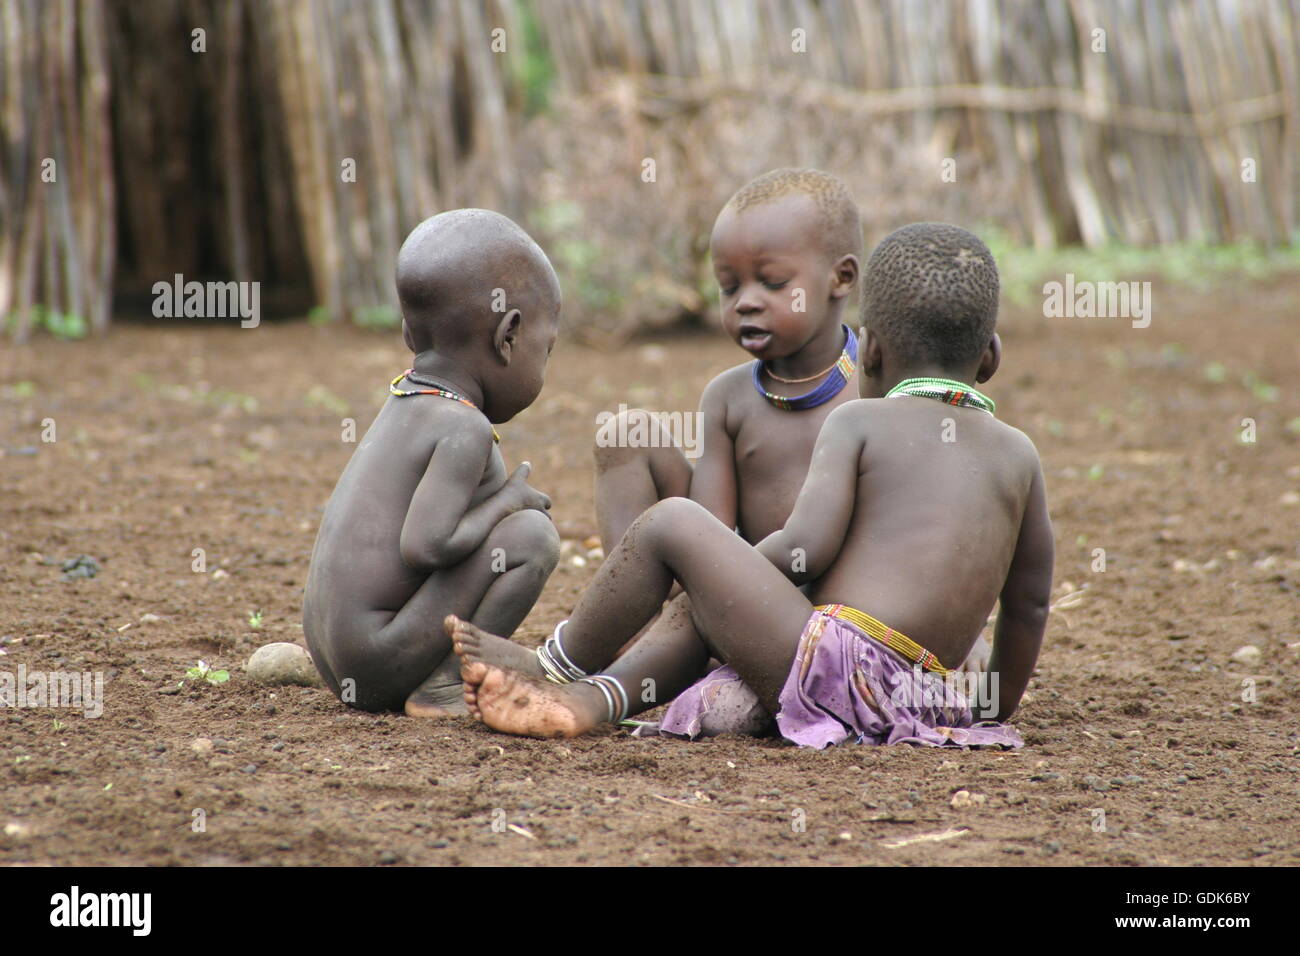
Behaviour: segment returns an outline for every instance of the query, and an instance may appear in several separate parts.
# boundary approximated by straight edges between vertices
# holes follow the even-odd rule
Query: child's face
[[[739,215],[727,207],[716,220],[711,239],[711,254],[715,276],[719,285],[723,327],[734,340],[756,358],[767,360],[786,357],[802,349],[826,322],[835,274],[833,257],[824,252],[817,231],[817,209],[813,198],[795,193],[747,209]]]
[[[490,397],[485,395],[485,411],[493,422],[507,421],[532,404],[542,391],[547,364],[558,337],[560,311],[558,305],[554,308],[525,314],[511,348],[511,361],[492,384]]]

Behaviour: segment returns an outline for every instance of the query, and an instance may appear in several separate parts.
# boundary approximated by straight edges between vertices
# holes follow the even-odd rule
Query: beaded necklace
[[[991,414],[995,413],[996,406],[993,400],[967,385],[951,379],[922,377],[906,379],[900,382],[886,394],[886,398],[908,395],[933,399],[950,405],[977,408]]]
[[[821,384],[811,391],[799,396],[780,396],[767,391],[762,385],[762,375],[765,369],[765,362],[757,359],[753,366],[753,384],[760,395],[775,407],[788,411],[799,411],[816,407],[834,398],[852,378],[856,367],[857,339],[848,325],[842,325],[846,340],[840,356],[832,367],[822,374],[828,374]]]
[[[390,394],[396,397],[408,397],[416,395],[432,395],[452,400],[481,412],[478,406],[465,397],[430,380],[420,378],[413,373],[414,369],[408,369],[390,382]],[[429,386],[425,388],[406,391],[400,390],[396,385],[405,378],[414,383]],[[492,432],[495,443],[500,443],[500,437],[493,425]]]

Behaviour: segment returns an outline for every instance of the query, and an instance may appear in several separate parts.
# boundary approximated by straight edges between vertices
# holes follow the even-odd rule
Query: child
[[[993,403],[968,384],[985,382],[996,372],[1002,347],[994,332],[999,285],[992,255],[974,235],[950,225],[921,222],[893,232],[870,257],[865,276],[859,391],[863,397],[831,413],[819,436],[810,469],[789,520],[754,549],[698,504],[682,499],[662,501],[636,520],[549,644],[565,687],[548,684],[499,665],[503,642],[454,617],[445,622],[461,660],[467,706],[475,717],[500,731],[542,737],[571,737],[645,708],[645,687],[676,694],[692,680],[710,653],[728,663],[675,699],[662,723],[664,731],[692,735],[708,705],[710,684],[742,679],[788,741],[815,747],[844,742],[1020,746],[1015,730],[1002,724],[976,724],[968,702],[941,678],[964,660],[995,602],[1000,601],[989,678],[1000,685],[989,714],[1002,722],[1014,713],[1033,670],[1046,623],[1054,548],[1039,457],[1027,437],[993,417]],[[601,674],[586,675],[657,612],[675,579],[686,593],[671,604],[666,616],[688,615],[699,636],[684,627],[645,636],[635,647],[656,638],[641,654],[626,654]]]
[[[627,433],[614,418],[596,436],[596,508],[603,546],[610,552],[636,517],[657,501],[671,496],[689,497],[754,544],[785,524],[805,476],[818,431],[830,412],[855,396],[848,384],[854,373],[857,343],[841,317],[845,303],[858,279],[861,229],[857,206],[842,180],[818,170],[777,169],[760,176],[735,193],[717,217],[709,246],[719,288],[723,328],[753,359],[720,374],[706,387],[701,402],[703,448],[695,468],[671,442],[650,440],[647,447],[614,447],[607,436]]]
[[[832,410],[852,398],[858,344],[841,313],[858,279],[861,231],[858,207],[841,179],[815,169],[776,169],[756,178],[736,192],[717,217],[710,241],[712,264],[719,288],[723,328],[753,359],[719,374],[706,388],[701,399],[702,451],[695,468],[672,442],[651,433],[646,447],[617,447],[607,440],[610,434],[628,434],[614,418],[596,436],[596,508],[602,543],[609,554],[636,517],[659,500],[674,496],[691,497],[752,545],[784,525],[806,475],[818,431]],[[651,625],[654,632],[670,626],[662,617]],[[690,628],[689,618],[678,616],[679,626]],[[739,729],[723,721],[718,731]]]
[[[546,511],[550,499],[529,486],[526,461],[508,476],[493,423],[506,422],[537,399],[557,333],[560,307],[559,282],[544,252],[513,221],[487,210],[462,209],[435,216],[418,225],[400,248],[396,272],[405,343],[415,354],[412,368],[392,381],[391,394],[346,467],[326,508],[312,556],[304,603],[304,630],[315,664],[330,687],[347,703],[368,711],[404,708],[412,716],[433,717],[465,712],[458,663],[438,622],[451,613],[508,637],[528,613],[559,558],[559,537]]]

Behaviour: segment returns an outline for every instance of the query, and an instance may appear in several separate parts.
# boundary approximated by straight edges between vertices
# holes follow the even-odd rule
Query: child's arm
[[[701,399],[702,441],[701,455],[694,467],[689,490],[690,498],[705,508],[729,528],[735,528],[737,521],[737,487],[734,444],[726,429],[726,403],[723,394],[727,386],[719,376],[705,390]]]
[[[816,579],[829,567],[839,553],[853,513],[859,480],[860,462],[865,440],[850,402],[835,409],[827,418],[819,434],[807,475],[792,512],[783,529],[772,533],[758,544],[758,550],[797,585]]]
[[[440,440],[412,498],[401,533],[400,546],[402,560],[413,569],[427,573],[458,564],[481,545],[493,528],[507,515],[525,509],[545,510],[551,505],[548,497],[529,486],[526,481],[530,468],[528,463],[521,464],[497,492],[471,509],[469,503],[482,478],[493,448],[491,426],[479,415],[476,421]]]
[[[1004,721],[1014,713],[1032,675],[1040,649],[1048,615],[1054,559],[1054,537],[1048,512],[1042,470],[1035,454],[1034,474],[1028,496],[1015,551],[1001,595],[988,673],[997,675],[997,721]]]

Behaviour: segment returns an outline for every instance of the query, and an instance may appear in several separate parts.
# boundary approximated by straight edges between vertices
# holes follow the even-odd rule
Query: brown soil
[[[254,687],[238,669],[254,648],[271,640],[301,640],[300,599],[318,516],[353,446],[340,442],[340,419],[351,414],[362,432],[406,358],[397,336],[299,323],[246,330],[121,325],[108,339],[70,345],[46,340],[0,354],[0,670],[104,670],[107,681],[103,717],[48,709],[0,710],[0,862],[11,864],[507,864],[567,863],[1300,864],[1297,834],[1300,528],[1300,435],[1285,428],[1296,417],[1296,279],[1208,297],[1157,286],[1152,327],[1133,330],[1125,320],[1046,320],[1023,309],[1004,316],[1005,368],[990,387],[1003,418],[1029,432],[1043,455],[1058,538],[1057,595],[1083,594],[1052,616],[1038,674],[1017,723],[1029,745],[1017,754],[847,747],[821,753],[737,737],[693,744],[610,733],[562,744],[501,737],[467,721],[433,723],[346,711],[327,691]],[[568,344],[558,349],[543,400],[502,431],[508,460],[532,459],[535,484],[550,492],[566,540],[593,534],[589,445],[597,412],[622,403],[689,410],[709,377],[741,356],[717,333],[633,345],[607,355]],[[521,635],[532,644],[570,607],[594,568],[573,566],[569,553]],[[227,684],[178,683],[198,658],[232,671]],[[65,581],[56,562],[86,553],[101,564],[97,577]],[[1248,373],[1282,386],[1274,402],[1241,383]],[[1247,643],[1263,651],[1254,665],[1230,660]],[[893,842],[954,830],[956,837],[895,847]],[[193,548],[205,549],[207,574],[191,571]],[[1255,419],[1258,440],[1242,443],[1242,418]],[[41,443],[44,418],[55,419],[57,442]],[[952,794],[965,788],[978,802],[954,809]],[[1222,363],[1227,381],[1208,381],[1208,362]],[[1106,571],[1092,571],[1095,548],[1105,548]],[[193,832],[194,809],[206,813],[206,832]],[[214,741],[210,754],[194,750],[197,737]]]

